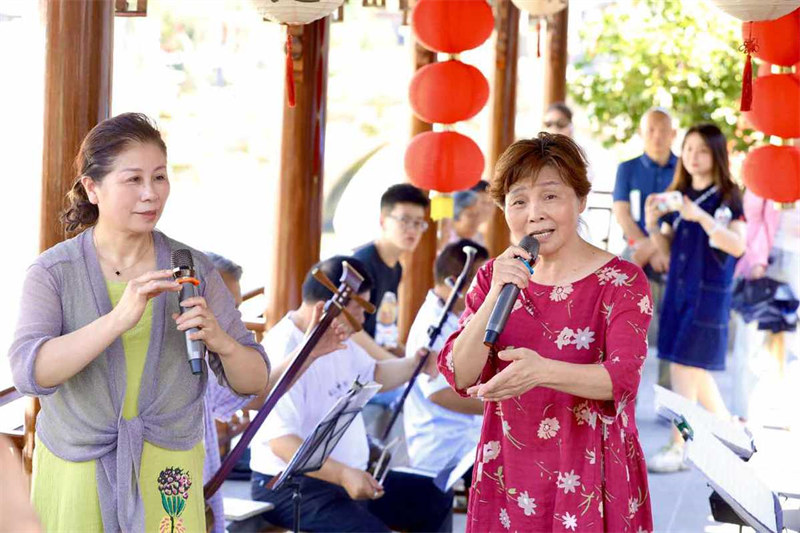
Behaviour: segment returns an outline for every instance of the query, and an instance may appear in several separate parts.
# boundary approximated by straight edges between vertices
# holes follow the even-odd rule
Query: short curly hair
[[[489,188],[489,192],[494,201],[503,209],[506,195],[514,184],[523,179],[537,176],[543,167],[550,166],[556,169],[565,183],[573,189],[579,198],[585,198],[591,189],[591,184],[587,176],[587,159],[581,148],[571,139],[565,135],[540,132],[535,138],[517,141],[507,148],[497,161]]]

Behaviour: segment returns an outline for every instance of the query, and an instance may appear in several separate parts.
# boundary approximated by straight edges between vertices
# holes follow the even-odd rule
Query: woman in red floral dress
[[[459,330],[450,337],[438,358],[441,371],[456,391],[485,400],[485,414],[469,502],[467,531],[530,532],[597,531],[642,533],[653,531],[645,464],[634,416],[635,399],[647,350],[646,333],[653,312],[648,283],[640,268],[587,243],[577,233],[579,214],[584,210],[590,185],[586,177],[586,161],[580,149],[565,136],[542,133],[535,139],[516,142],[499,159],[489,191],[502,207],[514,243],[533,233],[541,243],[533,275],[517,257],[530,258],[526,251],[513,245],[480,270],[468,294]],[[494,353],[482,344],[488,317],[505,283],[515,283],[521,291]]]

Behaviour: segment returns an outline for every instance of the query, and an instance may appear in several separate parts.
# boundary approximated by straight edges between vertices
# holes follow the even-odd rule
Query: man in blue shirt
[[[622,228],[628,245],[622,256],[643,268],[649,279],[652,293],[654,314],[648,334],[649,339],[657,339],[658,311],[664,288],[663,274],[668,270],[669,257],[659,251],[650,241],[645,227],[644,206],[647,195],[662,192],[672,183],[678,158],[670,150],[676,135],[671,116],[665,108],[652,107],[642,116],[640,127],[640,134],[644,143],[644,152],[641,156],[621,163],[618,168],[613,195],[613,211],[616,220]],[[668,387],[668,371],[660,369],[658,383]]]

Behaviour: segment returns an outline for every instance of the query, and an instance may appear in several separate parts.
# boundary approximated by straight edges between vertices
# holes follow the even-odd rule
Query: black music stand
[[[299,476],[319,470],[330,455],[356,416],[360,413],[367,402],[382,387],[377,383],[361,384],[356,380],[350,388],[334,405],[318,424],[314,430],[304,441],[292,458],[287,467],[277,478],[270,488],[275,491],[285,484],[292,488],[293,493],[292,500],[294,508],[294,520],[293,529],[295,533],[299,532],[301,493]]]

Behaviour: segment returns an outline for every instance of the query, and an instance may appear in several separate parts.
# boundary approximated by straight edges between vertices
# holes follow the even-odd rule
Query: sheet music
[[[750,458],[755,450],[752,437],[743,427],[719,418],[680,395],[654,384],[655,398],[655,403],[659,414],[666,418],[672,419],[683,415],[693,428],[702,427],[708,430],[741,457]]]
[[[694,436],[686,442],[686,457],[709,481],[711,485],[739,516],[759,532],[779,533],[779,519],[776,513],[776,500],[774,495],[756,474],[750,466],[724,445],[701,424],[692,425]]]
[[[347,392],[340,397],[318,424],[312,433],[303,442],[273,487],[276,490],[290,476],[295,476],[318,470],[333,450],[353,420],[362,410],[368,401],[382,388],[380,384],[373,382],[363,385],[356,380]]]
[[[477,445],[472,448],[462,457],[454,457],[451,461],[435,478],[434,483],[443,493],[450,490],[459,479],[474,465],[477,452]]]

